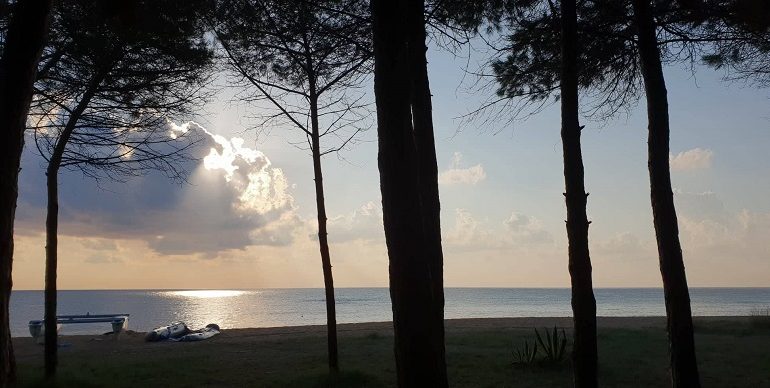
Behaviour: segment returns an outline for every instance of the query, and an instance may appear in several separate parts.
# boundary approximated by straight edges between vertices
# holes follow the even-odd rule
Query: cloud
[[[445,233],[445,239],[448,244],[468,248],[490,248],[501,249],[516,246],[536,246],[553,242],[553,237],[543,226],[542,222],[534,217],[514,212],[500,224],[488,226],[488,222],[477,220],[470,211],[463,209],[455,209],[455,219],[454,226]]]
[[[713,151],[709,149],[696,148],[681,152],[675,155],[670,154],[670,166],[673,171],[690,171],[710,168],[713,158]]]
[[[655,241],[643,241],[637,235],[630,232],[620,232],[606,239],[590,239],[591,243],[590,251],[592,255],[603,259],[618,260],[625,262],[632,260],[655,260],[657,256]]]
[[[333,242],[341,242],[361,240],[366,241],[384,241],[384,231],[382,209],[380,202],[370,201],[359,207],[350,214],[329,219],[328,227],[329,229],[329,239]],[[314,231],[318,228],[313,228]]]
[[[462,154],[459,152],[455,152],[452,159],[449,169],[440,173],[439,176],[439,183],[446,185],[475,185],[486,178],[486,174],[481,164],[466,168],[460,168],[462,159]]]
[[[477,221],[470,211],[459,208],[455,210],[455,223],[453,228],[446,233],[446,239],[448,243],[456,245],[473,245],[477,244],[488,245],[498,245],[501,240],[495,241],[494,231],[486,229],[482,222]]]
[[[541,221],[534,217],[515,212],[512,212],[510,216],[503,223],[509,234],[515,241],[533,243],[539,243],[552,242],[553,238],[549,232],[544,229]]]
[[[697,193],[681,191],[675,188],[674,195],[677,213],[692,220],[705,220],[707,219],[718,222],[725,222],[729,216],[727,211],[722,201],[714,192],[708,191]]]
[[[189,184],[181,185],[173,184],[162,173],[154,172],[122,182],[106,181],[95,182],[85,178],[77,171],[62,171],[60,181],[60,235],[142,240],[147,243],[150,249],[162,254],[179,255],[199,254],[208,257],[227,250],[242,250],[251,245],[287,245],[294,236],[286,231],[292,223],[295,206],[288,179],[280,168],[276,168],[262,152],[245,146],[242,138],[227,138],[210,132],[195,122],[180,124],[169,122],[169,133],[171,137],[193,130],[204,139],[201,146],[195,150],[194,159],[179,167],[190,171]],[[24,169],[20,179],[20,205],[17,219],[18,231],[30,233],[42,232],[45,216],[45,178],[41,158],[31,151],[25,154]]]

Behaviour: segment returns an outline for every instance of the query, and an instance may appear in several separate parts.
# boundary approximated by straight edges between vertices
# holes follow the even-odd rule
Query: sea
[[[324,290],[320,288],[293,289],[211,290],[67,290],[58,292],[58,314],[130,314],[129,330],[144,331],[181,320],[194,329],[214,322],[224,329],[237,328],[318,325],[326,323]],[[570,290],[566,288],[446,288],[445,318],[536,317],[558,317],[571,316]],[[770,309],[770,288],[690,288],[692,312],[697,316],[744,316]],[[595,288],[598,316],[665,316],[663,290],[656,288]],[[393,320],[388,288],[339,288],[335,291],[338,323],[376,322]],[[42,291],[13,291],[10,306],[12,337],[30,336],[27,322],[43,318],[44,299]],[[109,324],[91,324],[65,325],[61,334],[99,334],[110,330]]]

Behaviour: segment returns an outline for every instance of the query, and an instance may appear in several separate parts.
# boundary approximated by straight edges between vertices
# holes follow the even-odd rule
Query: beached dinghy
[[[150,342],[154,342],[166,340],[171,339],[176,339],[185,335],[189,333],[190,329],[186,325],[184,322],[175,322],[169,325],[160,327],[153,330],[147,333],[145,337],[145,341]]]
[[[200,341],[205,340],[214,336],[220,333],[220,329],[218,325],[214,324],[208,324],[205,328],[191,332],[190,333],[180,337],[177,339],[170,339],[173,341],[181,341],[185,342]]]
[[[157,328],[147,333],[145,340],[149,342],[167,341],[182,342],[202,341],[221,333],[218,325],[214,324],[208,324],[205,328],[197,330],[191,330],[182,322],[176,322],[169,325]]]

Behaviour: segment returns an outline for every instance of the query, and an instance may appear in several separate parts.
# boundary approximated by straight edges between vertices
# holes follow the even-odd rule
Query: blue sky
[[[75,173],[62,173],[61,288],[217,288],[314,287],[323,285],[315,238],[315,207],[311,161],[307,153],[288,144],[285,128],[277,127],[257,138],[249,123],[254,107],[230,101],[234,92],[224,89],[196,120],[211,134],[244,138],[243,147],[262,153],[250,163],[236,160],[240,172],[229,178],[223,170],[192,166],[192,185],[178,186],[152,175],[126,184],[107,183],[102,189]],[[447,286],[568,287],[561,150],[558,105],[553,105],[526,120],[464,123],[456,118],[478,107],[492,91],[474,92],[462,70],[466,60],[433,48],[428,53],[439,169]],[[770,92],[722,80],[723,73],[699,66],[695,77],[685,68],[666,68],[671,120],[672,176],[689,279],[692,286],[770,286],[770,179]],[[589,204],[591,246],[596,286],[660,286],[650,207],[646,163],[646,117],[642,100],[627,113],[605,122],[584,121],[583,149]],[[323,160],[336,284],[340,286],[387,286],[387,258],[382,237],[375,127],[361,136],[362,142],[342,153],[344,161],[331,154]],[[43,168],[28,146],[23,167],[17,238],[16,285],[20,288],[41,288],[43,279]],[[200,152],[201,158],[222,147],[213,138]],[[247,202],[243,199],[248,187],[260,189]],[[267,186],[249,186],[255,173]],[[172,267],[174,276],[155,270]]]

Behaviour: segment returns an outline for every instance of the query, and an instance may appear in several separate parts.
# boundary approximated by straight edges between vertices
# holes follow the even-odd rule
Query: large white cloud
[[[463,155],[459,152],[455,152],[452,159],[449,169],[440,173],[439,176],[439,183],[446,185],[474,185],[482,181],[486,178],[486,172],[481,164],[465,168],[461,168]]]
[[[281,169],[273,167],[269,159],[260,151],[245,146],[242,138],[228,139],[210,132],[196,123],[190,122],[179,125],[169,122],[169,133],[172,137],[188,131],[196,131],[204,140],[187,165],[181,167],[190,171],[188,184],[178,185],[168,181],[161,173],[151,173],[122,182],[102,181],[98,184],[81,176],[78,171],[62,171],[60,181],[60,234],[142,240],[152,249],[160,253],[173,255],[198,254],[209,256],[229,249],[244,249],[251,245],[264,245],[289,244],[292,236],[284,234],[285,226],[291,222],[295,206],[288,181]],[[21,181],[20,207],[17,230],[33,234],[43,230],[45,215],[45,189],[42,162],[33,152],[27,152]]]
[[[714,153],[709,149],[696,148],[685,151],[683,151],[675,155],[670,153],[670,166],[673,171],[688,171],[706,169],[711,167]]]

